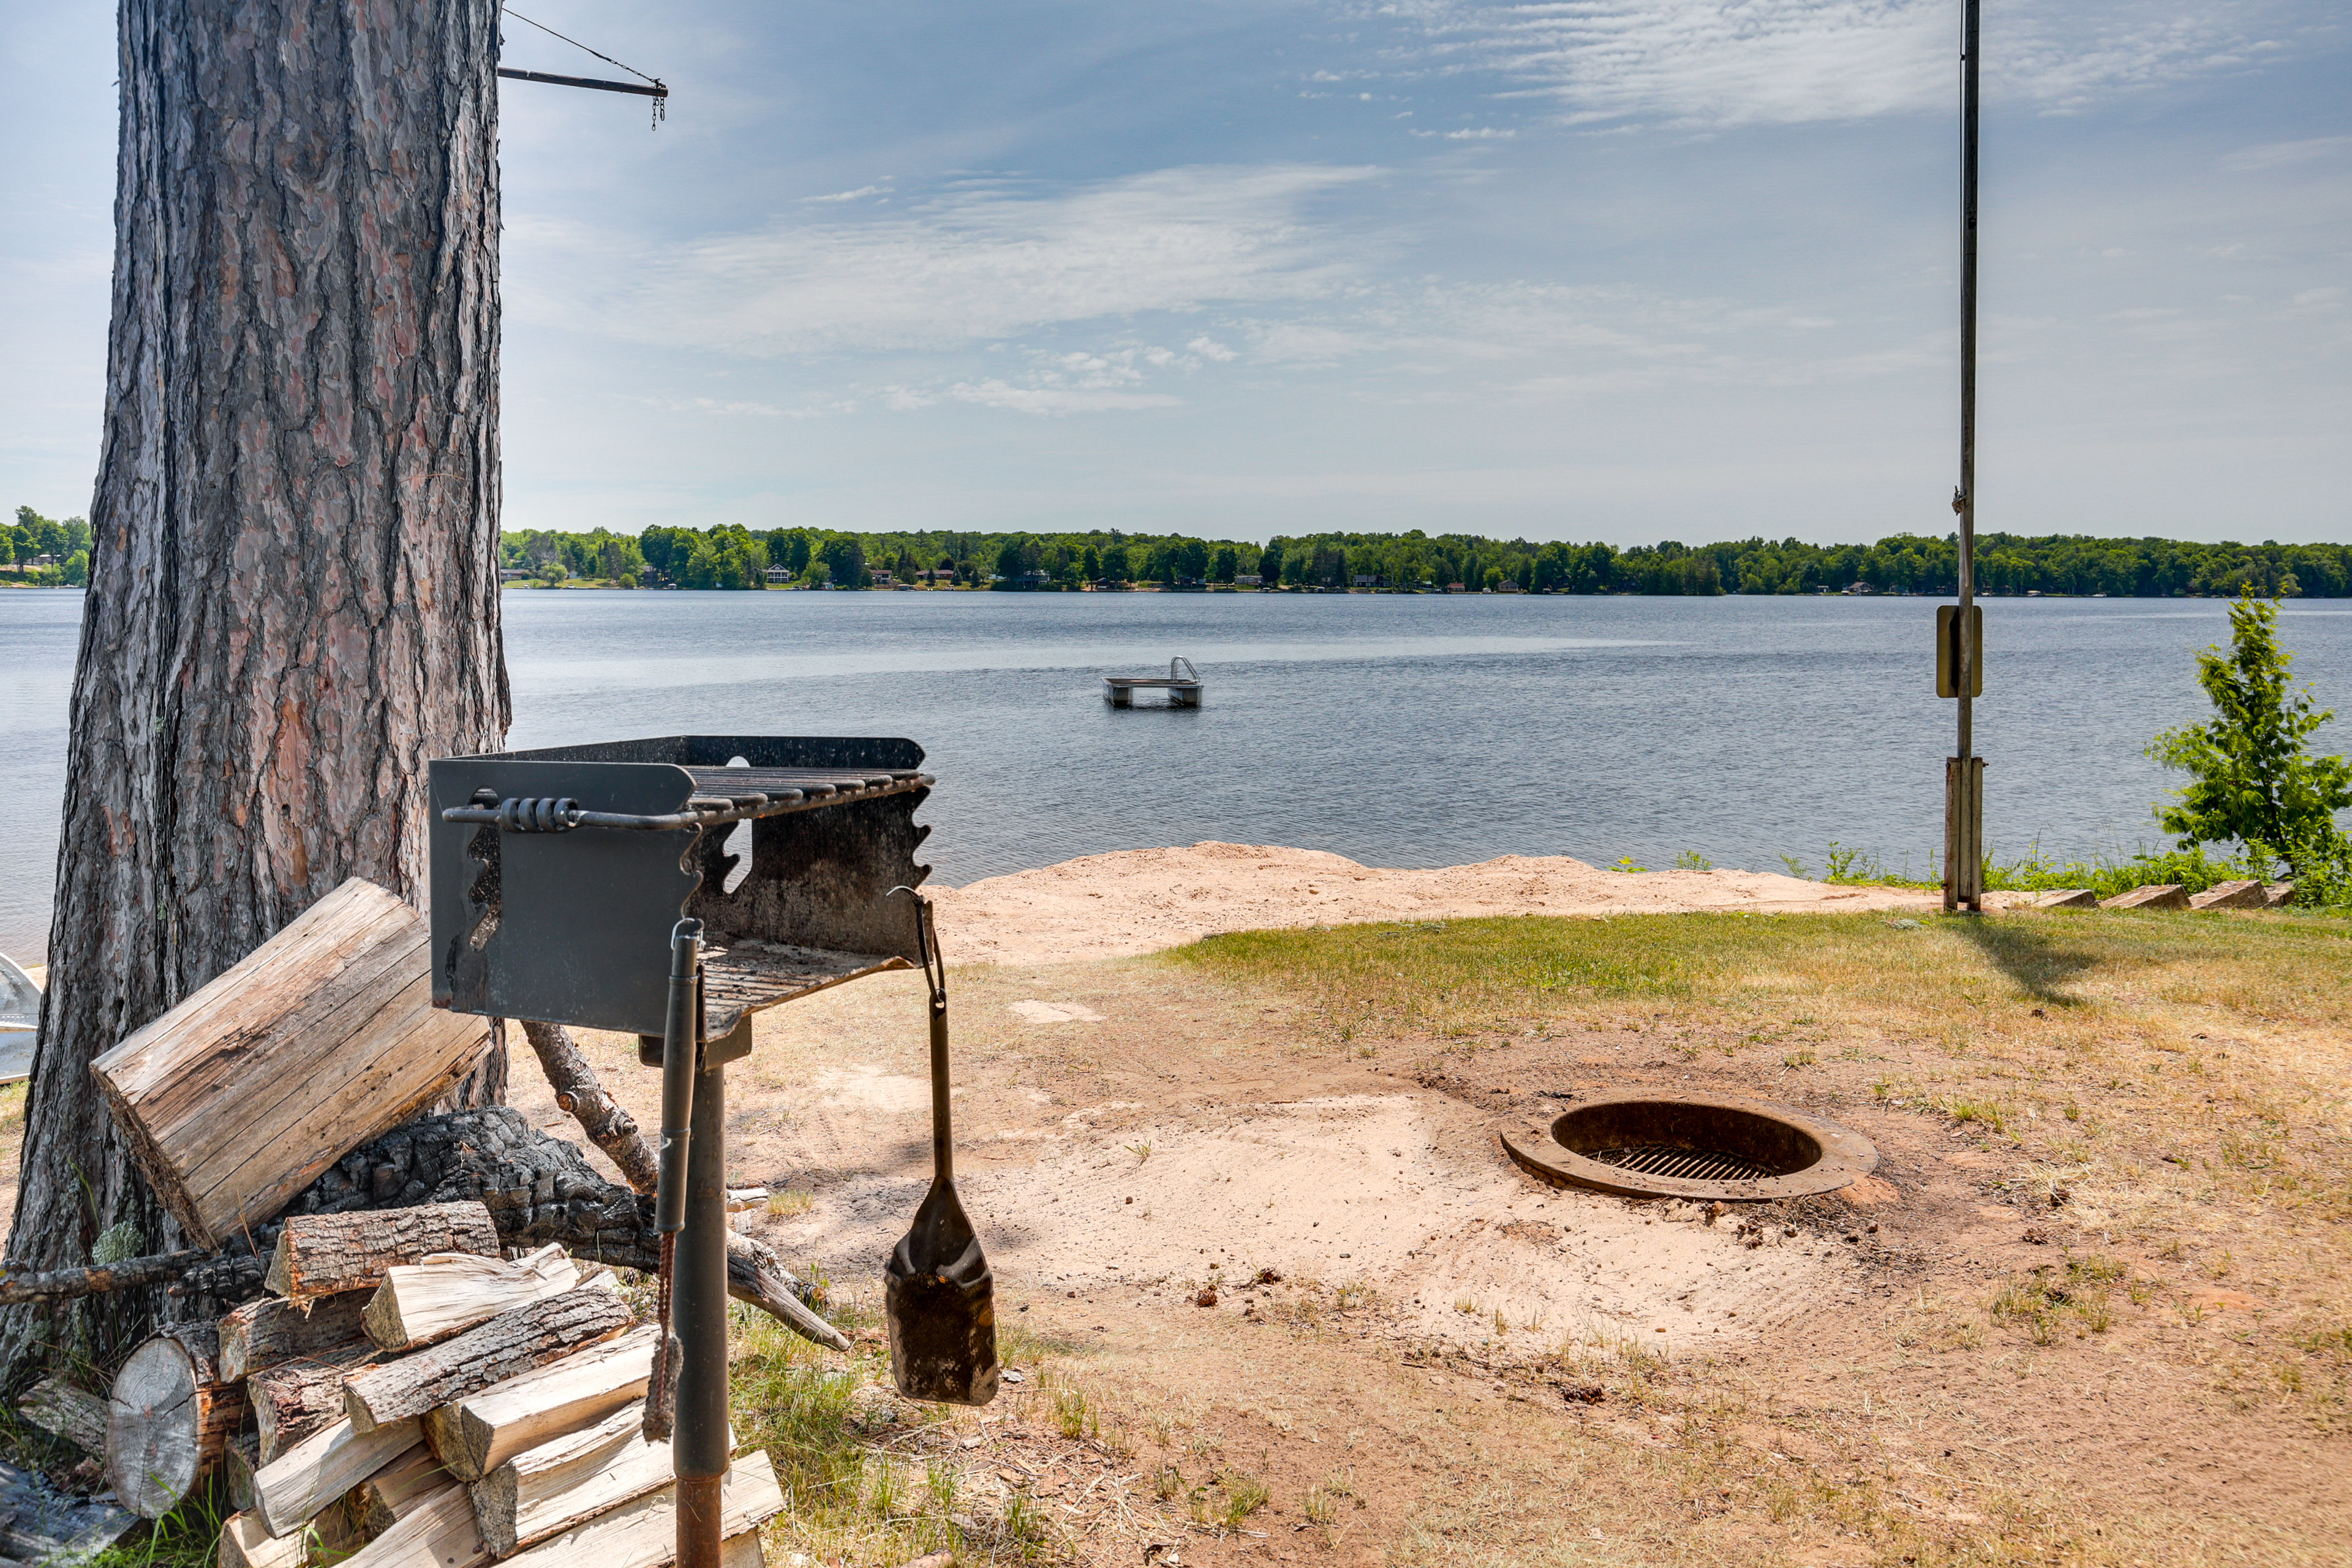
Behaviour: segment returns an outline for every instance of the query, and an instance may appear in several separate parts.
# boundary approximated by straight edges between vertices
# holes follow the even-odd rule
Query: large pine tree
[[[496,574],[499,502],[496,0],[121,0],[117,239],[105,420],[73,709],[49,973],[7,1268],[42,1270],[177,1246],[176,1229],[137,1174],[87,1069],[92,1058],[212,978],[348,877],[366,877],[421,904],[425,885],[425,762],[433,755],[494,748],[509,721]],[[24,1308],[0,1321],[0,1366],[26,1369],[68,1336],[100,1360],[164,1304],[136,1295],[108,1300],[80,1322]]]

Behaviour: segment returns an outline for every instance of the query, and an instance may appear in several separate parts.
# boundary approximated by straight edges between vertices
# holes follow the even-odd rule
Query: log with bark
[[[676,1488],[674,1482],[575,1526],[505,1560],[508,1568],[577,1568],[592,1563],[598,1568],[658,1568],[676,1560]],[[768,1454],[756,1452],[735,1458],[720,1487],[721,1536],[727,1546],[721,1561],[730,1568],[759,1564],[758,1527],[784,1508],[784,1499]]]
[[[509,721],[499,592],[497,0],[366,7],[300,5],[239,12],[215,0],[133,0],[121,12],[119,185],[104,417],[57,857],[47,1008],[26,1121],[21,1190],[6,1244],[10,1271],[35,1274],[85,1263],[89,1237],[126,1222],[173,1250],[177,1229],[135,1171],[88,1065],[355,875],[424,902],[427,759],[499,750]],[[25,1367],[88,1326],[92,1357],[109,1364],[145,1332],[161,1299],[142,1289],[69,1327],[22,1305],[0,1313],[0,1366]]]
[[[357,1485],[344,1499],[343,1505],[363,1540],[373,1541],[425,1502],[443,1492],[455,1479],[427,1447],[421,1444]]]
[[[633,1325],[634,1314],[607,1274],[573,1290],[503,1313],[456,1337],[397,1361],[368,1368],[352,1376],[346,1384],[346,1408],[358,1429],[421,1415],[433,1407],[466,1398],[496,1383],[548,1363],[579,1347],[618,1336]]]
[[[593,1426],[565,1435],[506,1460],[469,1488],[480,1532],[496,1557],[502,1557],[674,1480],[674,1464],[669,1441],[648,1442],[643,1435],[643,1402],[624,1406]]]
[[[653,1226],[652,1200],[600,1178],[577,1146],[539,1131],[509,1107],[420,1118],[347,1157],[294,1202],[284,1226],[303,1215],[336,1216],[460,1200],[479,1202],[489,1211],[502,1243],[509,1247],[560,1243],[575,1258],[651,1272],[658,1267],[659,1239]],[[849,1342],[804,1307],[816,1298],[765,1246],[751,1237],[730,1235],[730,1293],[772,1314],[814,1342],[844,1352]],[[235,1300],[262,1288],[263,1259],[235,1249],[216,1258],[189,1257],[160,1278],[184,1273],[188,1289]],[[256,1226],[251,1240],[262,1249],[273,1249],[282,1237],[283,1225]],[[71,1270],[79,1287],[58,1294],[77,1294],[108,1287],[85,1280],[95,1270]],[[133,1259],[115,1271],[134,1270],[161,1259]]]
[[[24,1273],[0,1269],[0,1307],[56,1302],[95,1294],[168,1284],[215,1260],[216,1255],[205,1249],[189,1249],[130,1258],[113,1265],[69,1268],[39,1273]]]
[[[418,1445],[421,1435],[415,1420],[393,1422],[359,1433],[347,1418],[324,1427],[255,1474],[255,1510],[271,1534],[278,1537],[302,1525],[358,1484]]]
[[[251,1510],[255,1505],[254,1477],[260,1467],[258,1436],[246,1432],[231,1438],[223,1451],[222,1470],[230,1507],[238,1511]]]
[[[345,882],[193,994],[100,1056],[90,1066],[145,1177],[191,1240],[216,1248],[229,1235],[276,1216],[292,1198],[353,1148],[380,1137],[436,1100],[488,1049],[488,1020],[432,1007],[430,936],[422,915],[394,893],[356,877]]]
[[[362,1317],[372,1293],[358,1289],[299,1303],[272,1296],[231,1310],[220,1321],[220,1369],[222,1377],[234,1381],[294,1361],[344,1362],[366,1356],[374,1348],[365,1333]]]
[[[173,1326],[142,1342],[125,1362],[112,1384],[108,1407],[105,1471],[119,1500],[138,1516],[152,1520],[169,1512],[220,1459],[226,1442],[244,1424],[248,1409],[244,1386],[221,1380],[217,1369],[217,1322]]]
[[[347,1374],[369,1363],[364,1357],[345,1363],[314,1362],[289,1363],[253,1375],[246,1384],[256,1422],[258,1464],[268,1466],[315,1433],[346,1415],[344,1388]]]
[[[436,1253],[468,1253],[495,1258],[500,1247],[500,1234],[488,1211],[478,1202],[441,1202],[408,1208],[289,1217],[278,1238],[266,1282],[270,1289],[297,1303],[328,1295],[379,1287],[394,1266],[415,1263]]]
[[[521,1027],[555,1093],[558,1106],[577,1120],[592,1142],[610,1157],[632,1188],[642,1194],[655,1192],[658,1178],[658,1163],[628,1111],[604,1088],[593,1066],[562,1025],[525,1020]]]
[[[89,1454],[104,1455],[108,1423],[108,1401],[52,1377],[39,1381],[18,1400],[17,1410],[26,1422]]]
[[[593,1424],[642,1397],[648,1383],[654,1349],[661,1334],[657,1325],[643,1324],[626,1333],[426,1413],[422,1421],[427,1444],[455,1478],[477,1481],[504,1461],[565,1433]]]
[[[368,1337],[387,1352],[405,1352],[450,1337],[504,1311],[568,1291],[581,1284],[582,1272],[559,1244],[551,1244],[526,1258],[512,1262],[462,1253],[432,1254],[416,1264],[393,1266],[364,1310]]]

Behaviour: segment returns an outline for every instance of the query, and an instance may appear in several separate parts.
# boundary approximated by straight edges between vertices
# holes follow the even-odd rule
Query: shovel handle
[[[935,1178],[941,1184],[952,1181],[952,1157],[950,1119],[950,1089],[944,963],[938,948],[931,901],[916,893],[918,951],[929,988],[929,1015]]]
[[[686,919],[674,928],[666,1027],[656,1228],[658,1234],[670,1235],[684,1228],[698,1050],[699,941],[703,927],[698,920]]]

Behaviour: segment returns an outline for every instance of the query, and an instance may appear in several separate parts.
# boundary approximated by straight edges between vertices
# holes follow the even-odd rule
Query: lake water
[[[1777,870],[1785,853],[1816,868],[1834,839],[1923,873],[1941,840],[1942,761],[1951,742],[1952,705],[1932,696],[1932,602],[1926,599],[1462,597],[1347,595],[698,593],[511,592],[504,599],[518,746],[683,731],[913,736],[942,782],[925,810],[935,879],[952,884],[1099,851],[1216,838],[1326,848],[1367,863],[1420,868],[1522,852],[1661,866],[1691,849],[1721,865]],[[2221,602],[1997,599],[1987,604],[1988,693],[1979,705],[1979,748],[1987,757],[1987,836],[1996,854],[2119,852],[2158,838],[2149,808],[2168,782],[2139,752],[2157,729],[2204,715],[2191,656],[2228,633]],[[46,945],[79,593],[0,590],[0,950],[30,963]],[[2352,609],[2317,602],[2283,613],[2284,639],[2325,701],[2352,710]],[[1193,659],[1209,686],[1202,710],[1108,710],[1101,675],[1149,672],[1176,653]]]

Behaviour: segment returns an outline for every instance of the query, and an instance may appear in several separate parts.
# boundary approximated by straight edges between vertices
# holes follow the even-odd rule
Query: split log
[[[503,1557],[674,1480],[675,1468],[669,1441],[648,1442],[643,1435],[643,1405],[641,1401],[623,1407],[595,1425],[513,1457],[469,1487],[478,1528],[495,1557]]]
[[[467,1487],[449,1480],[424,1499],[388,1530],[341,1562],[340,1568],[473,1568],[491,1561],[491,1553],[480,1535]],[[591,1568],[586,1559],[569,1568]]]
[[[360,1433],[347,1418],[320,1430],[255,1474],[255,1508],[271,1535],[281,1537],[318,1514],[350,1489],[419,1444],[421,1435],[415,1420],[394,1422]]]
[[[248,1409],[243,1386],[222,1382],[217,1375],[217,1322],[172,1327],[142,1342],[126,1361],[112,1387],[109,1402],[106,1448],[106,1475],[121,1504],[143,1519],[158,1519],[170,1510],[220,1460],[226,1440],[243,1426]]]
[[[113,1265],[68,1268],[38,1273],[0,1273],[0,1306],[57,1301],[120,1289],[142,1288],[174,1281],[198,1266],[212,1261],[214,1255],[206,1249],[191,1249],[173,1253],[133,1258]]]
[[[26,1422],[89,1454],[104,1455],[108,1425],[106,1400],[53,1378],[43,1379],[19,1399],[17,1408]]]
[[[380,1286],[392,1267],[416,1263],[435,1253],[466,1253],[496,1258],[500,1245],[499,1230],[487,1208],[477,1202],[436,1203],[410,1208],[290,1217],[278,1237],[266,1281],[268,1289],[298,1303],[323,1296]]]
[[[455,1478],[476,1481],[514,1456],[597,1421],[644,1396],[660,1329],[645,1323],[622,1335],[426,1413],[422,1421],[427,1444]]]
[[[258,1463],[268,1466],[315,1433],[345,1416],[344,1385],[347,1375],[368,1363],[362,1359],[345,1363],[307,1363],[280,1366],[254,1375],[247,1384],[258,1438]]]
[[[223,1377],[233,1382],[288,1363],[315,1360],[341,1362],[366,1355],[373,1347],[365,1335],[362,1316],[370,1298],[368,1291],[356,1290],[298,1303],[276,1297],[250,1302],[229,1312],[221,1321],[220,1370]]]
[[[215,1250],[239,1229],[269,1219],[344,1154],[395,1128],[468,1071],[489,1046],[486,1019],[431,1007],[429,935],[424,917],[394,894],[356,877],[343,884],[192,995],[96,1058],[90,1068],[142,1172],[190,1237]]]
[[[342,1503],[362,1540],[374,1541],[425,1502],[445,1491],[455,1479],[426,1446],[420,1445],[353,1488]]]
[[[362,1543],[339,1506],[331,1506],[313,1521],[280,1537],[271,1538],[257,1513],[242,1510],[224,1522],[217,1557],[218,1568],[309,1568],[310,1564],[341,1562]]]
[[[231,1508],[240,1511],[250,1510],[255,1507],[254,1477],[260,1468],[257,1436],[244,1434],[232,1438],[224,1449],[223,1470]]]
[[[392,1267],[365,1308],[364,1321],[368,1336],[385,1352],[404,1352],[447,1338],[499,1314],[572,1289],[581,1283],[581,1272],[558,1244],[551,1244],[525,1258],[512,1262],[465,1253],[433,1254],[418,1263]]]
[[[676,1488],[674,1482],[582,1523],[505,1560],[508,1568],[577,1568],[592,1563],[597,1568],[658,1568],[676,1561]],[[783,1509],[784,1500],[771,1460],[763,1451],[736,1458],[720,1488],[722,1558],[725,1568],[756,1568],[760,1563],[758,1534],[760,1525]]]
[[[633,1325],[634,1315],[607,1274],[587,1285],[499,1315],[449,1340],[395,1362],[368,1368],[347,1381],[346,1407],[353,1425],[361,1429],[418,1415],[436,1406],[466,1398],[496,1383],[554,1361],[578,1347],[614,1337]]]
[[[311,1552],[307,1531],[292,1532],[282,1538],[272,1538],[257,1515],[247,1510],[239,1510],[224,1521],[217,1553],[218,1568],[305,1568]]]
[[[575,1118],[592,1141],[611,1158],[631,1187],[640,1194],[653,1194],[658,1180],[658,1162],[629,1113],[604,1089],[593,1068],[562,1025],[524,1020],[522,1031],[537,1055],[560,1108]]]

